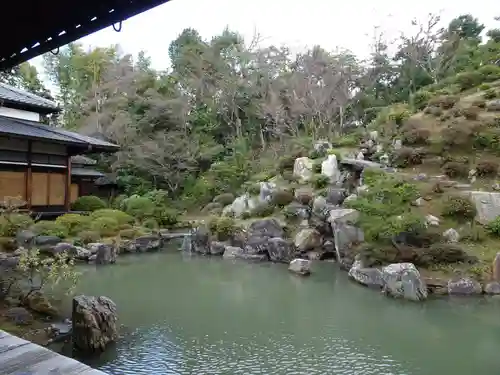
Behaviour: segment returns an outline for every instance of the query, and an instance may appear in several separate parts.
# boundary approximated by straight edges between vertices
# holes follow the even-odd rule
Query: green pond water
[[[333,263],[319,262],[314,265],[313,274],[306,279],[288,273],[286,265],[226,261],[218,258],[190,257],[174,251],[122,257],[115,266],[85,268],[78,292],[93,295],[105,295],[114,300],[119,309],[120,323],[125,326],[117,346],[87,363],[112,375],[220,374],[235,375],[271,374],[416,375],[495,375],[500,373],[500,301],[483,299],[430,300],[423,304],[393,300],[351,282]]]

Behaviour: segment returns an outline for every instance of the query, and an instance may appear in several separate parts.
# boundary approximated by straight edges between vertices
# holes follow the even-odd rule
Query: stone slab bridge
[[[4,331],[0,330],[0,374],[3,375],[107,375],[104,372],[94,369],[75,360],[64,356],[48,349],[15,336]]]

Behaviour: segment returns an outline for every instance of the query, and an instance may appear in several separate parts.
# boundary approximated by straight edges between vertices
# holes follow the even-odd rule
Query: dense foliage
[[[500,46],[499,29],[489,30],[483,40],[484,26],[471,15],[461,15],[442,29],[438,17],[430,16],[427,20],[413,22],[414,33],[403,36],[393,45],[385,40],[381,31],[374,39],[369,60],[361,60],[348,51],[327,52],[319,46],[295,55],[287,47],[263,46],[259,40],[245,41],[237,33],[227,30],[210,40],[204,40],[196,30],[186,29],[170,44],[169,53],[172,68],[168,71],[157,71],[151,68],[151,60],[142,52],[135,58],[121,52],[118,46],[85,50],[77,42],[62,48],[58,55],[46,54],[44,60],[46,73],[57,87],[64,112],[58,120],[62,126],[88,134],[101,134],[120,145],[121,151],[111,156],[101,156],[100,167],[113,170],[126,195],[144,194],[157,188],[165,192],[162,205],[180,208],[201,207],[221,193],[236,193],[241,184],[258,173],[273,174],[296,156],[302,156],[301,144],[311,144],[311,139],[327,137],[340,147],[357,143],[355,135],[340,138],[360,123],[389,121],[401,126],[414,110],[423,109],[432,100],[437,103],[430,109],[438,117],[443,109],[453,106],[450,88],[458,92],[499,78]],[[24,87],[38,92],[36,71],[23,67],[0,78]],[[132,215],[139,206],[145,217],[156,216],[155,220],[169,220],[169,213],[151,213],[139,200],[128,204],[124,210]],[[426,144],[429,135],[410,127],[406,132],[407,140],[415,144]],[[398,164],[416,163],[415,155],[398,155]]]

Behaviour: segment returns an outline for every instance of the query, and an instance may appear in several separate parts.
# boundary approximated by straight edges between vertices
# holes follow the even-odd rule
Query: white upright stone
[[[306,182],[311,180],[313,176],[313,164],[314,166],[313,160],[312,160],[307,157],[300,157],[295,160],[293,174],[298,177],[303,181]]]
[[[331,183],[335,183],[339,181],[340,177],[340,172],[338,166],[338,162],[336,156],[337,155],[331,154],[333,155],[328,155],[328,158],[324,161],[322,162],[321,169],[321,173],[329,178]]]

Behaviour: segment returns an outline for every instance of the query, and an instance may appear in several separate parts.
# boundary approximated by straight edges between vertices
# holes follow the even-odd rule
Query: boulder
[[[159,235],[144,235],[146,236],[141,236],[135,239],[134,241],[138,252],[145,252],[156,251],[160,249],[162,245],[161,238]]]
[[[223,255],[225,251],[226,245],[225,243],[217,241],[211,241],[210,243],[209,250],[209,254],[212,255]]]
[[[82,247],[76,246],[74,246],[74,257],[78,260],[82,260],[87,261],[92,254],[93,253],[89,250]]]
[[[328,155],[328,158],[322,162],[321,167],[321,174],[329,178],[330,182],[335,184],[336,183],[340,181],[340,173],[338,165],[338,163],[336,155],[332,154],[333,155]]]
[[[113,245],[103,244],[101,242],[97,248],[95,263],[99,265],[114,264],[116,261],[116,256],[117,256],[115,247]]]
[[[292,202],[284,208],[284,212],[288,213],[287,214],[300,219],[308,219],[310,216],[311,211],[309,207],[298,202]]]
[[[331,205],[336,206],[341,206],[347,196],[347,194],[346,189],[338,188],[328,188],[326,192],[326,202]]]
[[[319,140],[315,142],[314,146],[314,150],[322,155],[328,152],[328,150],[332,149],[333,146],[332,145],[328,140]]]
[[[494,281],[493,281],[486,284],[484,290],[485,294],[492,295],[499,295],[500,293],[500,282]]]
[[[436,217],[432,215],[428,214],[425,218],[426,218],[426,223],[428,226],[432,226],[435,227],[439,226],[440,222],[439,218]]]
[[[330,211],[330,214],[328,220],[331,223],[343,223],[345,224],[356,223],[359,217],[359,213],[358,211],[354,209],[344,208],[337,208],[339,209],[334,209]]]
[[[72,325],[73,344],[76,349],[85,353],[96,353],[104,351],[111,343],[115,342],[118,337],[117,310],[115,303],[108,298],[103,296],[97,297],[80,295],[73,298]]]
[[[315,229],[309,228],[300,230],[295,237],[294,243],[297,249],[302,252],[305,251],[312,250],[321,246],[322,242],[322,238],[320,233]]]
[[[301,181],[306,182],[310,181],[314,174],[314,164],[313,160],[312,160],[307,157],[300,157],[295,160],[293,171],[293,175],[297,176]]]
[[[244,249],[240,247],[232,246],[226,246],[223,256],[224,259],[241,259],[246,260],[263,261],[268,260],[268,255],[264,253],[260,254],[252,250],[252,248]]]
[[[277,187],[275,183],[271,182],[260,182],[260,187],[259,200],[262,202],[268,202],[272,199],[272,195],[276,189]]]
[[[313,201],[314,195],[314,190],[310,187],[299,187],[295,189],[294,196],[296,201],[303,205],[308,206]]]
[[[414,301],[421,301],[426,299],[428,294],[426,286],[415,266],[411,263],[395,263],[387,266],[382,269],[382,276],[384,284],[383,289],[384,293],[395,298],[402,298]]]
[[[475,295],[479,295],[483,292],[481,284],[475,280],[467,277],[459,278],[460,279],[449,280],[447,286],[449,295],[460,295],[464,296]]]
[[[450,228],[443,232],[443,238],[449,243],[458,243],[460,239],[460,234],[455,229],[451,228]]]
[[[293,273],[303,276],[306,276],[310,275],[311,271],[311,262],[310,260],[302,259],[296,258],[298,259],[295,259],[290,262],[288,270]]]
[[[256,236],[272,238],[273,237],[284,237],[285,233],[283,227],[280,222],[276,219],[272,218],[263,218],[265,219],[260,219],[253,222],[249,225],[248,231],[250,236]]]
[[[58,311],[50,302],[47,297],[40,292],[33,292],[25,298],[24,303],[29,309],[35,312],[45,315],[53,317],[58,315]]]
[[[270,260],[276,262],[284,262],[288,263],[293,257],[296,251],[296,249],[294,245],[291,241],[283,239],[278,237],[268,239],[268,252]]]
[[[191,235],[191,247],[192,245],[191,251],[202,254],[206,254],[210,251],[209,246],[210,248],[210,233],[209,228],[205,225],[201,225],[194,229]]]
[[[7,310],[4,314],[5,317],[13,322],[17,325],[28,325],[32,323],[33,321],[33,316],[26,308],[22,307],[12,307]]]
[[[498,216],[500,216],[500,192],[474,191],[465,191],[463,194],[469,197],[470,200],[474,203],[477,210],[477,215],[476,220],[483,225],[488,223],[495,219]]]
[[[382,288],[384,284],[382,276],[382,272],[376,268],[372,268],[364,267],[362,261],[356,260],[353,264],[347,275],[357,282],[363,285],[373,288]]]
[[[63,241],[58,237],[56,236],[37,236],[33,239],[33,243],[41,252],[49,254],[54,254],[54,247]]]

